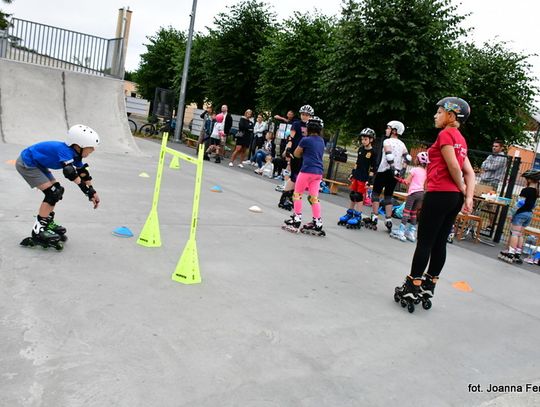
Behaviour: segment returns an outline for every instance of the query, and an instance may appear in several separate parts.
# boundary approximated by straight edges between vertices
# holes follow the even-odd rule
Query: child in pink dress
[[[408,240],[412,242],[416,242],[416,235],[417,213],[422,204],[424,195],[424,186],[427,175],[425,169],[429,161],[427,152],[421,152],[417,154],[416,163],[417,166],[412,169],[408,177],[402,182],[409,186],[408,190],[408,194],[399,228],[392,230],[391,237],[404,241]]]

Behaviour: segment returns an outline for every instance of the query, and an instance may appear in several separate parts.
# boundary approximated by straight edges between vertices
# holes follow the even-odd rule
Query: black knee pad
[[[361,202],[363,199],[362,194],[356,191],[351,191],[350,194],[350,200],[353,202]]]
[[[50,187],[44,190],[43,191],[43,192],[45,196],[43,200],[43,202],[45,202],[53,206],[59,201],[63,199],[64,188],[59,184],[61,183],[57,182]]]

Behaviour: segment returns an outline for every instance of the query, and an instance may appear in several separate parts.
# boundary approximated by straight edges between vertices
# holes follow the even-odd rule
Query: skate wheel
[[[407,302],[405,300],[401,300],[401,303],[400,304],[402,308],[408,307],[407,306]]]
[[[400,300],[400,298],[398,294],[396,293],[394,293],[394,300],[397,304]]]
[[[407,309],[409,313],[413,313],[415,309],[415,307],[413,303],[409,303],[407,307]]]
[[[29,237],[28,237],[24,239],[20,242],[20,245],[27,247],[31,247],[35,246],[35,242]]]
[[[59,251],[63,250],[63,246],[62,242],[58,242],[54,247],[57,251]]]
[[[423,300],[422,305],[423,309],[428,310],[432,307],[432,302],[428,299],[424,301]]]
[[[67,241],[68,239],[67,235],[63,234],[65,235],[60,235],[60,241],[63,242]]]

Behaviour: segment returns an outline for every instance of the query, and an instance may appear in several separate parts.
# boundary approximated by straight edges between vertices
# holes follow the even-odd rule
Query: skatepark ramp
[[[123,84],[122,80],[42,66],[0,58],[0,139],[5,143],[27,145],[46,140],[63,140],[69,127],[76,124],[85,124],[97,131],[101,138],[100,151],[119,153],[141,154],[130,131],[127,119]]]

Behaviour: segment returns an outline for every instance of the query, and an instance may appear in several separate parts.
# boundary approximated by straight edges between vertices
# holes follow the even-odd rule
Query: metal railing
[[[123,70],[121,66],[123,47],[123,38],[108,39],[25,20],[11,18],[9,26],[4,33],[0,32],[0,57],[18,61],[53,67],[92,74],[120,77]]]

